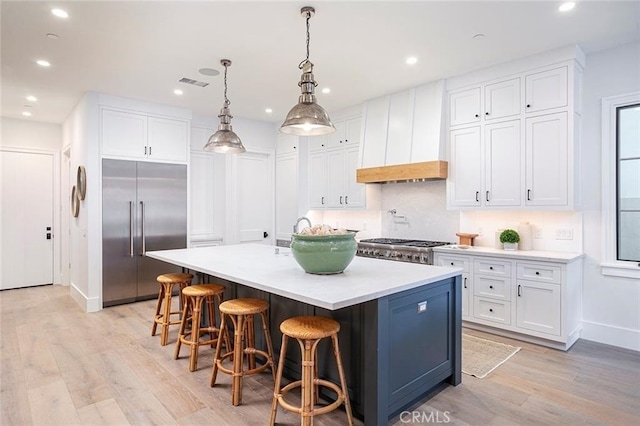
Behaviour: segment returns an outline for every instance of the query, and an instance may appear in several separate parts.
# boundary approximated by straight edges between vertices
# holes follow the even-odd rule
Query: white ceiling
[[[178,1],[166,2],[138,1],[1,1],[1,115],[20,118],[29,103],[33,121],[62,123],[85,91],[93,91],[187,108],[199,115],[215,117],[222,104],[222,75],[208,78],[197,71],[205,66],[222,70],[219,59],[232,59],[228,80],[232,114],[239,117],[279,122],[297,101],[300,72],[297,67],[305,55],[305,24],[298,10],[308,4],[316,7],[316,16],[311,19],[311,56],[319,88],[331,87],[331,94],[318,93],[319,103],[332,112],[384,94],[570,44],[578,44],[588,53],[640,39],[640,1],[582,1],[569,13],[558,12],[559,1],[429,1],[415,2],[269,1],[247,2]],[[177,82],[183,77],[211,83],[206,89]],[[67,10],[69,19],[59,19],[49,12],[54,6]],[[45,70],[34,63],[45,58],[53,65]],[[419,62],[411,67],[404,63],[407,56],[416,56]],[[59,40],[47,39],[46,33],[57,33]],[[38,102],[27,102],[26,95],[36,95]],[[180,98],[172,93],[177,87],[185,92]],[[476,33],[485,33],[484,39],[472,39]],[[274,109],[270,116],[264,112],[267,107]]]

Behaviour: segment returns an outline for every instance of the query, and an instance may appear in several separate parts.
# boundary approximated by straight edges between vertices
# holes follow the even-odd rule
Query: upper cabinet
[[[447,93],[449,117],[448,147],[449,175],[447,181],[448,207],[457,209],[482,208],[536,208],[573,209],[579,203],[577,161],[579,156],[580,98],[582,67],[579,57],[546,67],[541,67],[499,78],[455,88],[456,82],[450,83],[453,88]],[[474,80],[472,75],[466,77],[465,83]],[[497,67],[494,74],[498,74],[501,68]],[[485,70],[482,76],[491,75]]]
[[[439,160],[443,160],[445,155],[442,119],[444,88],[444,80],[435,82],[368,101],[364,106],[364,131],[360,153],[360,167],[365,168],[405,164]],[[461,108],[466,108],[461,102]]]
[[[107,157],[168,162],[186,163],[189,147],[189,121],[185,120],[151,116],[147,114],[141,114],[106,108],[102,108],[101,113],[101,131],[102,155]]]

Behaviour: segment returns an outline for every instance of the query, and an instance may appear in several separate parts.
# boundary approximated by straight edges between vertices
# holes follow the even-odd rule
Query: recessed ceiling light
[[[200,74],[208,76],[216,76],[220,74],[221,73],[217,70],[212,68],[201,68],[199,71]]]
[[[481,33],[477,33],[479,34],[475,34],[472,38],[476,40],[479,40],[484,38],[485,36],[485,34]]]
[[[57,34],[52,33],[48,33],[47,32],[46,37],[53,40],[56,40],[60,38]]]
[[[418,60],[417,57],[411,56],[406,59],[406,63],[409,65],[413,65],[417,63]]]
[[[326,87],[322,89],[322,93],[327,94],[331,92],[331,89],[327,87]]]
[[[175,89],[174,92],[175,95],[182,95],[184,92],[183,91],[179,89]]]
[[[28,117],[32,116],[32,113],[28,111],[24,111],[23,110],[22,115]]]
[[[558,9],[561,12],[566,12],[572,10],[575,6],[575,2],[566,2],[562,4],[561,4]]]
[[[39,66],[46,67],[50,67],[51,64],[48,61],[44,60],[37,60],[36,62]]]
[[[56,8],[51,10],[51,13],[56,16],[62,18],[68,18],[69,15],[68,14],[66,11],[61,9]]]
[[[30,95],[25,97],[27,98],[26,99],[31,102],[36,102],[37,100],[38,99],[34,96]]]
[[[274,111],[270,108],[266,108],[265,111],[266,113],[270,114]]]

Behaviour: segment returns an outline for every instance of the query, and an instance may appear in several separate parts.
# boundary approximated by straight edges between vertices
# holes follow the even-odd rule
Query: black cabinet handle
[[[345,196],[345,204],[349,205],[348,204],[348,196]]]
[[[491,266],[488,268],[491,270],[493,270],[493,267]]]
[[[321,197],[321,204],[324,205],[325,203],[325,197],[323,197],[325,196]]]
[[[475,118],[478,118],[479,116],[479,114],[475,114]]]
[[[489,112],[485,112],[485,115],[488,116],[489,114]]]
[[[491,308],[490,307],[489,312],[493,312],[493,309]]]
[[[263,234],[263,238],[267,238],[269,235],[270,234],[266,231],[264,231]]]
[[[521,285],[518,285],[517,293],[518,297],[521,297]]]
[[[453,266],[454,264],[454,262],[449,263]]]
[[[531,191],[529,188],[527,191],[527,200],[530,201],[531,199],[531,195],[530,197]]]
[[[322,144],[320,145],[323,147],[326,145]]]
[[[532,106],[529,104],[527,104],[526,107],[529,108]]]
[[[293,149],[297,149],[297,147],[295,146],[293,146]]]
[[[536,275],[540,275],[540,272],[538,271],[535,272]]]
[[[348,143],[348,140],[346,138],[344,142],[347,143]]]
[[[340,201],[339,201],[342,206],[343,203],[343,196],[340,196]]]
[[[149,147],[149,156],[153,155],[152,154],[152,147]]]
[[[486,201],[489,202],[489,191],[486,191]]]
[[[488,287],[491,289],[493,289],[493,286],[491,285]]]
[[[464,288],[467,288],[467,277],[465,277],[464,280]]]
[[[147,155],[147,148],[145,145],[144,150],[144,154]]]
[[[479,202],[479,191],[476,191],[476,202]]]

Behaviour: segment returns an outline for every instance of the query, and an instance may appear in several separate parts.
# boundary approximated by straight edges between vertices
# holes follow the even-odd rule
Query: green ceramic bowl
[[[357,243],[355,239],[355,232],[350,232],[340,235],[330,235],[318,236],[293,234],[293,239],[291,245],[291,250],[295,259],[298,263],[307,273],[316,274],[337,274],[343,272],[353,259],[357,249]]]

